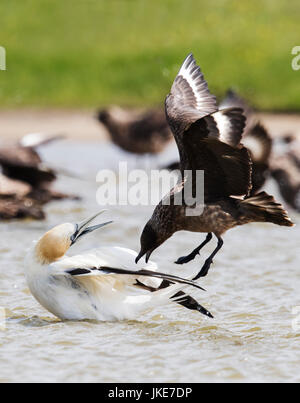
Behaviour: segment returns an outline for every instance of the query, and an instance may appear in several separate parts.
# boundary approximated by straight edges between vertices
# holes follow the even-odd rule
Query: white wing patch
[[[239,108],[230,108],[225,110],[221,110],[211,115],[215,122],[218,133],[219,140],[231,146],[236,147],[239,145],[243,135],[244,127],[245,129],[246,118],[243,113],[243,110]],[[216,133],[211,133],[214,135]]]
[[[220,134],[220,139],[222,142],[222,137],[224,137],[224,134],[231,129],[231,125],[230,121],[226,115],[221,112],[215,112],[217,113],[213,114],[213,118],[214,118],[217,125],[218,130]]]

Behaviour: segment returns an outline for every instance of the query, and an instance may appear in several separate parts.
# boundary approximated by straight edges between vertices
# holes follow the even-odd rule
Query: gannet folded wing
[[[166,280],[172,283],[185,284],[203,290],[196,282],[173,275],[157,271],[157,266],[151,262],[143,266],[135,264],[136,253],[127,249],[115,247],[111,248],[96,249],[86,254],[71,257],[67,257],[57,262],[50,264],[49,269],[56,275],[69,275],[78,277],[97,276],[111,276],[120,281],[125,285],[136,285],[136,279],[141,279],[144,286],[144,278],[149,277],[152,279]],[[151,286],[158,286],[157,280]],[[119,257],[118,261],[117,263],[117,257]]]
[[[205,308],[190,299],[182,290],[191,285],[200,288],[195,282],[175,276],[154,271],[158,268],[152,262],[142,265],[135,265],[134,260],[137,254],[132,251],[117,247],[115,248],[100,248],[81,255],[66,257],[56,262],[52,263],[47,267],[48,273],[56,285],[55,298],[60,300],[59,314],[46,304],[47,309],[62,318],[74,318],[93,317],[93,313],[83,314],[77,313],[95,306],[97,310],[95,314],[97,318],[108,320],[130,319],[146,310],[161,306],[170,302],[178,303],[188,308],[197,310],[208,317],[213,317]],[[170,285],[164,289],[160,287],[163,280],[169,281]],[[67,302],[74,306],[74,312],[70,313]],[[119,256],[119,263],[118,267],[112,267],[111,263],[115,263]],[[76,294],[80,295],[79,302],[74,295],[74,289]],[[148,291],[151,286],[152,292]]]

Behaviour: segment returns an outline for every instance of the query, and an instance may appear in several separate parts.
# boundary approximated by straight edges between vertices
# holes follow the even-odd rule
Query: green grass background
[[[110,104],[117,104],[135,106],[160,105],[168,92],[173,79],[185,56],[192,51],[201,67],[212,91],[221,97],[228,87],[232,87],[248,98],[257,107],[269,110],[300,110],[300,71],[293,71],[291,67],[292,56],[291,51],[293,47],[300,44],[300,0],[294,0],[209,0],[6,0],[0,2],[0,45],[5,47],[7,52],[7,71],[0,71],[0,107],[21,107],[25,106],[52,107],[92,107]]]

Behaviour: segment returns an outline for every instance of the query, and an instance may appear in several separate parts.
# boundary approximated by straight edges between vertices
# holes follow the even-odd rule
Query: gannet
[[[70,247],[85,235],[112,223],[110,222],[89,226],[101,212],[80,224],[65,223],[57,226],[45,234],[31,247],[26,258],[26,277],[29,288],[32,294],[41,305],[54,315],[63,320],[86,320],[111,321],[115,320],[132,319],[147,310],[156,306],[171,302],[176,302],[190,309],[197,310],[207,316],[212,317],[210,313],[193,299],[182,291],[187,285],[202,289],[197,283],[173,275],[158,272],[156,264],[152,262],[137,267],[134,262],[137,255],[134,251],[119,247],[103,247],[89,251],[80,255],[69,257],[65,255]]]
[[[136,261],[137,262],[146,254],[146,262],[155,250],[175,233],[179,231],[202,232],[208,234],[205,241],[189,255],[179,258],[176,263],[181,264],[187,263],[195,258],[203,247],[212,239],[212,233],[219,239],[217,247],[205,262],[195,279],[206,276],[217,252],[221,249],[223,244],[222,235],[228,230],[236,226],[254,222],[270,222],[275,224],[289,227],[293,225],[286,212],[280,204],[276,203],[273,197],[264,192],[250,197],[251,185],[251,161],[249,151],[240,144],[245,123],[241,109],[237,108],[219,111],[216,104],[216,98],[210,93],[203,75],[192,54],[185,59],[176,77],[165,103],[167,119],[174,135],[179,150],[182,178],[166,197],[167,203],[163,200],[158,204],[151,218],[146,225],[141,236],[141,249]],[[197,183],[195,179],[197,171],[204,171],[204,200],[201,214],[197,202],[194,216],[186,213],[189,207],[185,201],[185,183],[191,183],[194,196],[197,192]],[[182,200],[181,206],[177,200]]]
[[[136,154],[157,154],[163,151],[164,149],[172,139],[172,134],[169,127],[163,110],[151,110],[141,113],[131,113],[120,108],[115,107],[109,109],[101,110],[98,114],[98,119],[107,129],[113,143],[125,151]]]

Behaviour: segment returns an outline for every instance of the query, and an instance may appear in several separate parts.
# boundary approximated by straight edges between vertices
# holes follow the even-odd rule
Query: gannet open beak
[[[81,237],[96,230],[112,223],[113,223],[113,221],[109,221],[104,223],[88,227],[89,224],[96,219],[99,215],[103,214],[106,210],[103,210],[86,220],[78,224],[76,224],[76,229],[74,233],[71,237],[71,245],[72,245]]]

